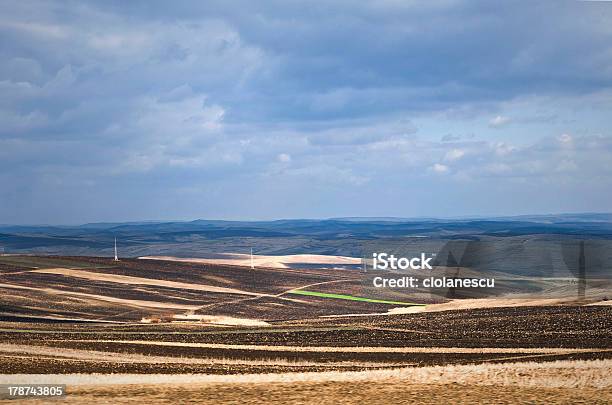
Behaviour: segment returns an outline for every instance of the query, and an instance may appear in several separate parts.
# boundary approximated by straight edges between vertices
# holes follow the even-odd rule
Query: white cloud
[[[573,145],[573,138],[570,134],[564,133],[557,138],[559,142],[563,148],[571,148]]]
[[[435,172],[441,174],[447,173],[449,171],[449,167],[443,164],[436,163],[430,168]]]
[[[289,154],[285,153],[282,153],[277,156],[277,160],[282,163],[288,163],[291,161],[291,157]]]
[[[5,21],[0,21],[0,28],[14,29],[22,32],[26,34],[34,35],[45,38],[51,37],[57,39],[62,39],[67,37],[70,32],[69,28],[62,26],[53,24],[11,21],[3,20]]]
[[[489,126],[492,128],[500,128],[506,125],[511,121],[509,117],[498,115],[489,121]]]
[[[501,143],[498,143],[494,146],[495,154],[499,156],[505,156],[510,154],[516,150],[517,149],[513,146],[503,142],[499,142]]]
[[[461,149],[450,149],[445,155],[444,160],[449,162],[456,161],[460,159],[465,155],[465,151]]]

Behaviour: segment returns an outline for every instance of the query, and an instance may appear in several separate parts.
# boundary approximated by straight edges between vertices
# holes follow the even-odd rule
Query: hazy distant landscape
[[[0,247],[6,253],[31,253],[67,255],[113,256],[114,238],[118,241],[120,256],[127,257],[158,255],[193,257],[212,257],[224,253],[249,253],[252,247],[257,255],[317,254],[361,257],[364,243],[392,238],[423,237],[434,239],[474,239],[524,237],[540,240],[555,240],[572,237],[583,239],[612,239],[612,214],[568,214],[512,217],[505,218],[451,219],[354,218],[319,220],[288,220],[249,222],[208,220],[197,220],[189,222],[145,222],[88,224],[77,226],[32,226],[0,225]]]

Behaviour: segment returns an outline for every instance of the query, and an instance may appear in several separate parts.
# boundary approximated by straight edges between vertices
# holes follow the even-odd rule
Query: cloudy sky
[[[284,1],[159,1],[40,2],[0,1],[0,223],[76,223],[125,220],[214,218],[237,219],[312,218],[343,216],[453,216],[612,211],[612,2],[371,1],[288,2]]]

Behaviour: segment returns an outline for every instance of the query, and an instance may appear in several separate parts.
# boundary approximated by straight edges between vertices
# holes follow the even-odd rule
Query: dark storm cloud
[[[398,108],[418,109],[439,108],[463,101],[492,101],[511,98],[522,93],[588,92],[611,84],[609,44],[612,37],[609,27],[612,9],[604,4],[568,2],[540,2],[528,5],[523,2],[452,2],[426,4],[411,2],[372,2],[368,3],[338,2],[308,3],[267,2],[263,4],[250,2],[180,2],[169,7],[163,2],[152,8],[150,2],[104,3],[113,13],[125,13],[135,19],[165,21],[198,21],[202,18],[222,19],[234,28],[245,42],[264,49],[273,61],[273,75],[259,77],[251,83],[255,86],[272,85],[261,94],[252,95],[264,103],[255,111],[277,117],[303,118],[312,117],[326,118],[340,114],[374,114]],[[335,108],[319,108],[318,101],[332,98]]]

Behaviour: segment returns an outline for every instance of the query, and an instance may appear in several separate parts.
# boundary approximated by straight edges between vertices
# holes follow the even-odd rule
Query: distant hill
[[[223,252],[248,252],[252,246],[260,254],[292,254],[303,253],[360,256],[364,242],[389,238],[420,237],[435,239],[469,239],[522,237],[551,239],[560,238],[612,239],[612,214],[598,213],[584,214],[530,215],[515,217],[444,219],[429,218],[411,219],[385,217],[369,218],[339,218],[319,220],[305,219],[289,219],[270,221],[233,221],[215,220],[173,221],[151,221],[116,223],[93,223],[76,226],[34,226],[0,225],[0,251],[7,253],[26,253],[112,256],[114,237],[118,239],[121,256],[153,255],[157,254],[200,257]]]

